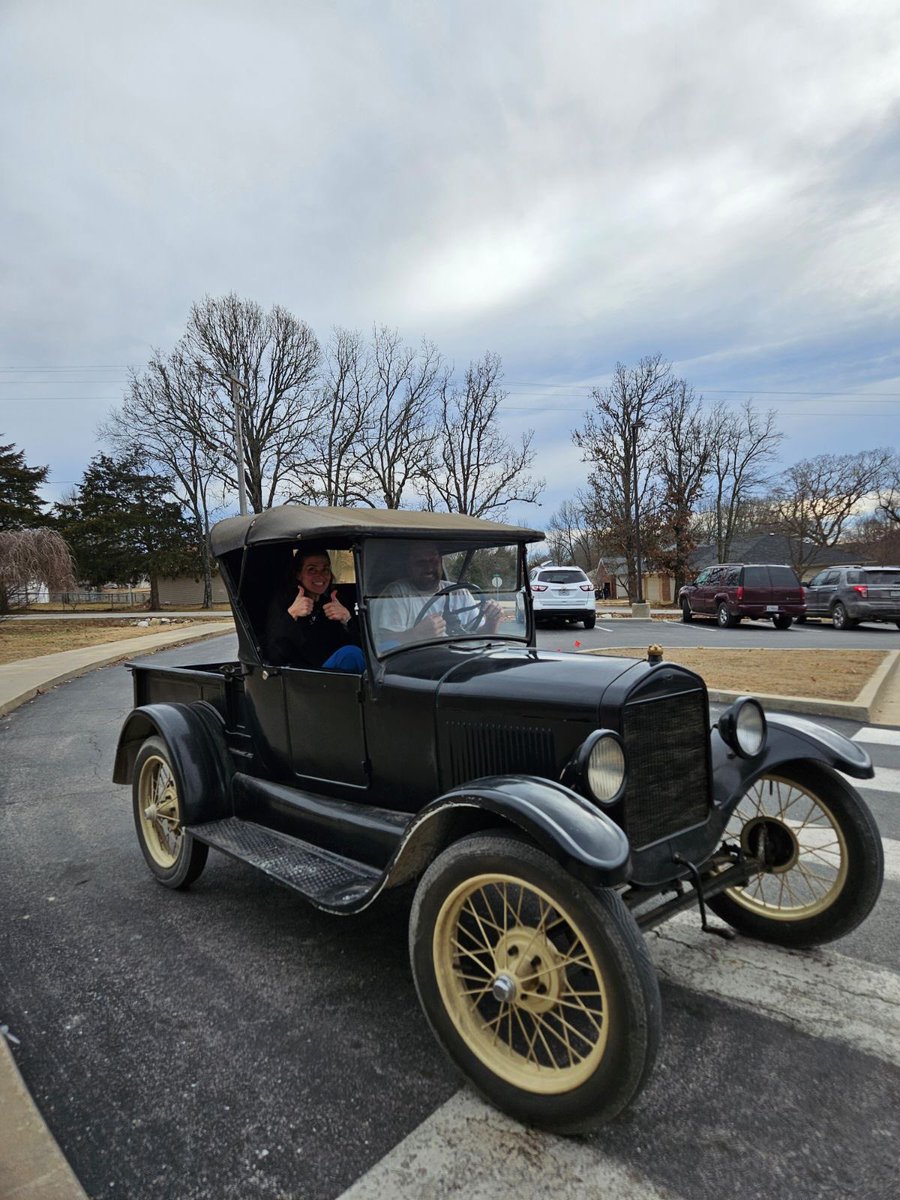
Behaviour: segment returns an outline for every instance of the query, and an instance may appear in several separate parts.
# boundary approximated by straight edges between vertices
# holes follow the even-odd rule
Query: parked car
[[[868,807],[844,777],[872,778],[872,764],[864,748],[799,716],[766,713],[754,698],[738,698],[712,725],[703,678],[650,652],[647,661],[546,651],[535,646],[532,595],[526,587],[523,625],[514,620],[514,601],[524,585],[527,547],[543,533],[460,515],[293,506],[222,521],[210,541],[230,595],[238,637],[237,659],[182,667],[132,663],[135,704],[118,742],[113,779],[130,784],[137,839],[151,874],[167,888],[186,888],[201,874],[211,847],[250,864],[328,913],[348,917],[414,887],[409,926],[411,967],[425,1018],[453,1062],[487,1100],[524,1122],[560,1132],[584,1131],[612,1118],[636,1098],[650,1075],[661,1034],[661,996],[642,932],[691,909],[705,929],[707,907],[749,936],[793,947],[815,946],[851,932],[876,904],[883,877],[882,842]],[[365,664],[363,673],[284,666],[268,650],[267,616],[276,582],[292,574],[292,553],[312,540],[348,568],[338,584],[343,605],[356,610]],[[403,640],[383,633],[403,564],[424,540],[440,549],[443,576]],[[745,1085],[735,1047],[735,1088]],[[422,620],[434,610],[445,622]]]
[[[726,564],[713,565],[702,570],[694,581],[680,589],[678,596],[683,621],[689,622],[696,616],[712,617],[723,628],[736,627],[743,618],[771,619],[777,629],[788,629],[794,620],[803,616],[806,611],[803,589],[792,567],[782,564]]]
[[[837,629],[853,629],[860,621],[893,622],[900,628],[900,567],[855,565],[827,569],[818,573],[806,587],[807,616],[830,618]]]
[[[527,603],[526,594],[530,590],[535,619],[540,623],[552,620],[582,621],[585,629],[593,629],[596,623],[595,588],[586,573],[578,567],[546,564],[535,568],[531,572],[528,586],[522,588],[516,598],[517,618],[522,624]]]

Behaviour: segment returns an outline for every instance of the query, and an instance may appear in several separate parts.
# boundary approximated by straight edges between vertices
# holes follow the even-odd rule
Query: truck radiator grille
[[[474,778],[505,773],[532,774],[551,778],[555,777],[554,739],[551,730],[531,727],[518,727],[487,723],[450,722],[448,726],[449,746],[450,787]]]
[[[637,849],[701,823],[707,818],[710,797],[708,719],[704,693],[698,690],[658,699],[626,704],[623,713],[623,738],[628,766],[628,779],[624,804],[624,827],[633,847]]]

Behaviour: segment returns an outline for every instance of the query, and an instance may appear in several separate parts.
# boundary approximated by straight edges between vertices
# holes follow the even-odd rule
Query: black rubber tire
[[[840,601],[832,607],[831,617],[834,627],[840,631],[850,630],[856,627],[857,621],[850,617],[844,605]]]
[[[720,628],[735,628],[740,622],[740,618],[731,615],[728,610],[726,602],[720,602],[717,608],[717,623]]]
[[[693,621],[693,614],[691,610],[689,602],[685,599],[681,603],[681,618],[683,623],[689,623]]]
[[[773,617],[773,624],[776,629],[781,630],[786,630],[790,628],[793,622],[793,618],[789,615],[782,614],[778,614]]]
[[[608,889],[593,893],[529,841],[501,832],[492,832],[464,838],[447,849],[433,862],[419,884],[410,918],[410,956],[419,999],[433,1032],[458,1069],[484,1098],[519,1121],[558,1133],[584,1133],[612,1119],[637,1097],[653,1068],[661,1032],[661,1005],[657,979],[639,929],[617,893]],[[472,1038],[467,1038],[448,1011],[439,981],[442,931],[451,930],[454,941],[444,946],[444,976],[447,972],[447,945],[459,946],[466,909],[464,904],[455,923],[451,913],[455,895],[463,895],[468,882],[481,890],[499,886],[489,876],[513,881],[509,886],[539,889],[565,919],[555,924],[559,937],[572,928],[598,967],[600,984],[606,993],[605,1041],[584,1058],[600,1054],[588,1075],[566,1091],[561,1075],[556,1081],[564,1090],[532,1089],[500,1075],[477,1051],[487,1054],[486,1039],[478,1043],[484,1012],[479,1008]],[[501,1048],[511,1071],[521,1081],[526,1058],[511,1044],[520,1032],[512,1027],[513,1012],[524,1032],[528,992],[514,1001],[496,1000],[483,992],[476,1003],[509,1010],[510,1033]],[[454,959],[449,968],[451,996],[465,1015],[478,1008],[458,976],[460,964]],[[492,956],[491,965],[479,967],[486,979],[498,969]],[[500,943],[500,926],[495,924],[495,941],[487,954],[491,956]],[[520,898],[516,918],[522,926],[526,909]],[[555,1021],[560,1005],[551,1002],[548,1009]]]
[[[145,773],[160,769],[156,764],[162,763],[171,777],[174,800],[180,822],[181,812],[177,776],[167,748],[163,740],[155,736],[144,741],[136,757],[132,780],[132,796],[133,816],[139,843],[147,865],[158,882],[171,889],[185,889],[197,879],[206,865],[209,847],[182,830],[176,838],[177,847],[170,866],[161,861],[166,855],[161,845],[152,846],[148,840],[154,836],[141,812],[141,795],[142,781],[149,787],[149,776]]]
[[[833,941],[850,933],[868,916],[878,898],[882,886],[884,866],[883,849],[879,830],[868,808],[857,792],[836,772],[824,765],[801,762],[781,766],[761,778],[764,797],[766,780],[783,781],[803,789],[813,804],[808,807],[802,799],[787,793],[792,817],[782,823],[798,825],[813,842],[805,866],[786,869],[782,874],[766,872],[754,877],[744,888],[733,889],[707,900],[711,909],[741,933],[788,947],[809,947]],[[781,906],[787,890],[789,903],[795,887],[808,887],[803,876],[814,876],[830,853],[837,867],[834,885],[822,896],[820,909],[807,916],[790,914],[791,903]],[[726,838],[745,840],[753,825],[746,818],[753,810],[756,783],[739,806],[726,831]],[[773,897],[777,889],[777,903],[769,904],[772,916],[760,911],[759,889],[768,881]],[[827,845],[827,851],[815,843],[816,838]],[[789,871],[795,870],[793,883]]]
[[[584,617],[583,622],[584,627],[586,630],[593,629],[596,625],[596,613],[588,614]]]

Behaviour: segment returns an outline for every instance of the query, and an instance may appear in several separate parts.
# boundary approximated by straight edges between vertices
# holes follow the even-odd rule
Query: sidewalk
[[[0,1147],[0,1197],[18,1200],[88,1200],[24,1085],[5,1036],[0,1032],[0,1110],[3,1114],[2,1143]],[[157,649],[232,632],[235,626],[230,618],[211,622],[200,634],[195,628],[151,635],[0,665],[0,717],[43,692],[99,666],[145,655]],[[853,703],[847,703],[786,696],[759,696],[767,708],[843,717],[869,723],[900,726],[900,651],[891,652]],[[709,691],[711,701],[729,703],[738,693]]]

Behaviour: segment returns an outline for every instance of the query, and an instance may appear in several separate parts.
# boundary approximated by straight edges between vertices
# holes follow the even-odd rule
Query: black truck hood
[[[627,672],[647,670],[646,664],[634,659],[512,648],[502,648],[467,657],[447,670],[438,683],[435,700],[439,714],[462,707],[469,711],[474,707],[488,713],[503,713],[507,716],[554,712],[557,720],[565,713],[564,719],[596,722],[601,699],[608,686]]]

